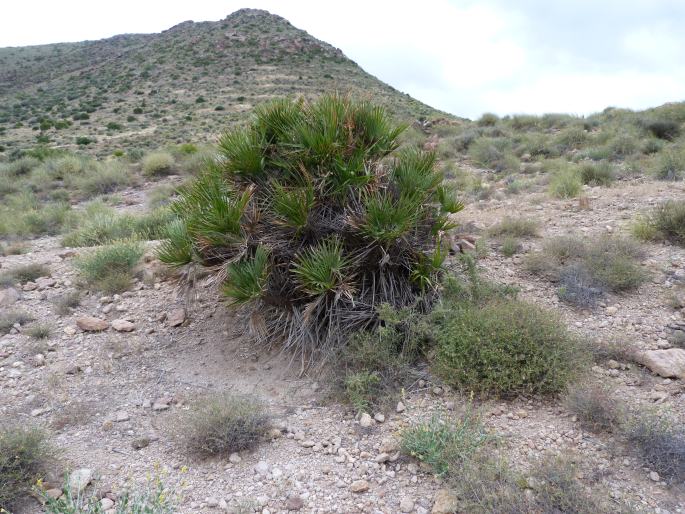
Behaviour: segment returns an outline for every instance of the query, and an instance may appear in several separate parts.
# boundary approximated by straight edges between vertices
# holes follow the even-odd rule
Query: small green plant
[[[652,170],[656,177],[661,180],[680,180],[685,174],[685,151],[681,148],[667,148],[655,155],[655,159]]]
[[[173,514],[176,510],[179,497],[165,486],[160,477],[150,480],[142,487],[130,487],[118,494],[113,512],[117,514]],[[45,502],[44,508],[47,514],[102,514],[101,500],[98,495],[94,494],[75,493],[71,488],[67,480],[63,489],[64,493],[59,499],[51,498],[41,491]]]
[[[434,370],[448,385],[465,390],[505,397],[522,393],[533,394],[547,394],[560,392],[589,359],[589,354],[582,344],[567,331],[562,321],[555,316],[534,305],[514,299],[495,299],[480,305],[465,303],[452,305],[452,315],[446,318],[435,334],[437,349],[433,365]]]
[[[585,184],[595,186],[608,186],[614,181],[614,172],[611,164],[606,161],[601,161],[599,162],[586,162],[580,165],[580,172],[582,183]]]
[[[52,328],[50,325],[39,323],[29,327],[25,332],[33,339],[42,340],[48,339],[52,334]]]
[[[502,241],[500,249],[501,253],[506,257],[511,257],[516,254],[519,250],[521,246],[519,240],[513,237],[509,236]]]
[[[144,174],[151,176],[163,175],[171,172],[175,163],[173,156],[169,153],[165,152],[155,152],[144,156],[142,163],[142,169]]]
[[[401,446],[404,453],[428,464],[438,476],[444,476],[458,472],[463,464],[467,461],[490,439],[478,415],[469,406],[461,417],[449,418],[441,416],[434,416],[429,421],[417,424],[403,431],[401,438]]]
[[[121,292],[129,288],[131,284],[133,270],[143,254],[143,247],[141,243],[134,241],[123,241],[99,248],[92,253],[77,260],[76,266],[89,284],[104,292],[111,293]]]
[[[11,512],[18,501],[22,500],[29,494],[37,480],[41,479],[46,472],[54,453],[48,443],[44,432],[34,428],[22,428],[11,426],[2,426],[0,430],[0,511]]]
[[[223,455],[255,448],[263,438],[270,427],[270,418],[263,404],[254,398],[226,394],[222,394],[200,400],[180,422],[179,433],[190,452],[205,457]]]
[[[570,198],[578,196],[582,189],[582,183],[580,175],[575,168],[570,165],[561,168],[552,174],[549,186],[551,194],[559,198]]]
[[[344,380],[345,393],[348,401],[357,412],[368,412],[374,402],[375,403],[381,394],[381,379],[378,374],[367,371],[360,371],[347,374]]]
[[[645,240],[665,240],[670,241],[681,246],[685,246],[685,200],[670,200],[659,205],[650,213],[640,218],[633,226],[633,232],[636,237]]]
[[[526,218],[505,218],[488,230],[489,235],[494,237],[509,236],[521,238],[522,237],[533,237],[538,235],[538,224],[536,221]]]

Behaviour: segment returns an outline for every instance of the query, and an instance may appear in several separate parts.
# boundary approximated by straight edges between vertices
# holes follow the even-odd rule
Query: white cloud
[[[639,108],[685,99],[685,72],[681,71],[685,52],[685,2],[674,0],[561,0],[553,2],[546,0],[425,0],[421,2],[350,0],[343,2],[265,0],[261,1],[211,0],[148,2],[121,0],[114,2],[95,2],[83,0],[27,0],[8,4],[0,21],[0,46],[96,39],[126,32],[158,32],[185,20],[217,20],[242,7],[262,8],[281,15],[318,38],[337,46],[372,74],[431,105],[461,116],[478,117],[484,110],[499,113],[564,111],[585,114],[611,105]]]

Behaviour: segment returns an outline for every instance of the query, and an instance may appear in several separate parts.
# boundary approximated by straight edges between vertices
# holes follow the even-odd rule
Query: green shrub
[[[480,419],[469,406],[463,416],[446,419],[440,416],[434,416],[429,421],[413,425],[409,428],[404,430],[401,435],[401,446],[404,453],[417,459],[429,465],[437,475],[442,476],[458,473],[461,469],[464,463],[469,461],[472,456],[490,439]]]
[[[504,138],[481,137],[474,141],[469,147],[469,155],[477,165],[499,172],[505,171],[512,172],[517,172],[520,168],[520,162],[511,149],[511,141]]]
[[[572,126],[564,129],[558,133],[554,140],[555,145],[558,146],[562,153],[571,150],[581,148],[588,140],[588,133],[581,127]]]
[[[578,196],[582,189],[582,183],[580,175],[575,168],[570,165],[561,168],[552,174],[549,185],[551,194],[559,198],[570,198]]]
[[[0,427],[0,510],[11,512],[16,504],[28,496],[37,481],[43,477],[54,454],[47,442],[45,435],[42,431],[31,428],[6,427]]]
[[[86,172],[82,175],[70,177],[66,182],[71,188],[81,191],[87,196],[104,195],[122,188],[131,184],[133,180],[132,176],[124,164],[116,161],[113,161],[108,163],[100,165],[91,171]]]
[[[478,119],[477,124],[480,126],[495,126],[499,120],[498,116],[492,113],[485,113]]]
[[[613,168],[609,162],[605,161],[601,161],[597,163],[587,162],[580,165],[580,174],[582,183],[584,184],[596,186],[608,186],[614,179],[614,173]]]
[[[133,241],[121,241],[97,249],[89,255],[79,258],[76,262],[77,268],[88,283],[98,289],[108,293],[122,292],[130,287],[132,278],[132,273],[143,254],[143,247],[141,243]]]
[[[50,325],[41,323],[30,326],[25,332],[25,333],[34,339],[43,340],[50,338],[52,334],[52,329]]]
[[[167,174],[171,172],[175,163],[173,156],[166,152],[155,152],[144,156],[142,163],[142,169],[144,174],[152,176]]]
[[[650,120],[644,126],[657,138],[664,140],[672,141],[680,135],[681,131],[681,124],[672,120]]]
[[[252,449],[257,446],[264,437],[270,426],[270,418],[263,404],[252,398],[224,394],[203,399],[192,408],[181,421],[179,427],[179,434],[191,452],[200,456],[207,457],[219,455],[227,456],[232,453]]]
[[[280,100],[258,108],[250,126],[226,133],[219,141],[220,160],[207,163],[207,169],[197,180],[179,192],[180,198],[172,206],[180,221],[170,226],[169,239],[160,247],[159,258],[172,265],[182,266],[192,262],[211,267],[227,262],[225,291],[235,303],[246,304],[264,320],[263,341],[281,337],[286,348],[314,359],[343,344],[350,332],[377,324],[376,307],[384,303],[400,308],[434,296],[445,256],[438,234],[450,225],[447,214],[462,208],[442,185],[442,174],[435,168],[435,156],[410,148],[397,153],[393,161],[386,160],[398,146],[398,137],[404,127],[394,127],[383,109],[336,96],[324,96],[313,103]]]
[[[507,236],[502,242],[500,250],[504,256],[509,257],[513,256],[519,251],[521,246],[519,240],[511,236]]]
[[[624,132],[616,135],[609,143],[609,147],[611,150],[613,158],[620,159],[624,159],[635,153],[639,147],[637,138],[633,134]]]
[[[519,394],[542,394],[555,393],[561,391],[586,360],[586,350],[567,330],[560,319],[534,305],[513,299],[491,300],[483,305],[464,304],[452,308],[453,315],[436,332],[437,350],[433,366],[437,374],[448,384],[461,389],[507,397]]]
[[[605,290],[618,293],[632,290],[638,287],[648,278],[639,261],[644,257],[641,247],[631,239],[615,236],[603,236],[591,241],[570,235],[553,238],[545,242],[542,250],[527,257],[526,265],[531,272],[543,275],[560,285],[559,296],[564,300],[582,307],[592,306]]]
[[[538,232],[538,224],[536,221],[526,218],[519,217],[517,218],[505,218],[495,225],[489,228],[488,231],[489,235],[496,237],[504,236],[523,237],[530,237],[537,236]]]
[[[659,205],[650,213],[644,217],[639,219],[633,227],[633,233],[639,238],[645,240],[667,240],[679,245],[685,246],[685,200],[670,200]]]
[[[656,177],[661,180],[680,180],[685,173],[685,151],[681,148],[667,148],[655,156],[655,160],[652,169]]]

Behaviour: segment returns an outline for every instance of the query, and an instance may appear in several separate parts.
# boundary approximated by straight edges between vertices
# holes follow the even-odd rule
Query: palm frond
[[[310,183],[302,187],[291,188],[287,188],[275,181],[272,184],[272,208],[280,222],[299,231],[307,225],[310,211],[313,208],[315,199],[313,186]]]
[[[224,286],[224,294],[233,299],[233,303],[238,304],[243,304],[257,299],[262,295],[266,288],[269,271],[269,253],[261,245],[255,249],[253,257],[246,257],[237,262],[229,264],[227,268],[227,277]]]
[[[437,197],[443,211],[452,214],[456,213],[464,209],[464,204],[456,198],[454,190],[444,185],[442,185],[437,188]]]
[[[222,135],[218,142],[219,154],[224,170],[230,173],[249,178],[255,178],[260,176],[264,171],[265,166],[264,147],[264,143],[261,136],[258,131],[254,130],[234,129]]]
[[[443,179],[442,174],[435,170],[436,157],[434,153],[430,152],[422,152],[417,149],[410,148],[402,151],[393,164],[392,173],[393,178],[402,193],[407,194],[420,194],[427,197],[440,185]]]
[[[166,229],[166,237],[160,245],[157,252],[158,258],[163,262],[174,267],[178,267],[186,264],[192,261],[192,240],[188,233],[185,220],[177,219],[169,223]]]
[[[344,256],[342,244],[338,238],[331,238],[307,250],[299,255],[292,267],[292,272],[299,282],[301,290],[311,295],[321,295],[335,290],[344,284],[350,263],[349,259]]]
[[[421,207],[420,199],[413,195],[401,195],[397,198],[387,191],[369,195],[364,204],[364,216],[359,226],[360,232],[367,237],[383,244],[387,244],[408,234],[416,225],[420,215]]]

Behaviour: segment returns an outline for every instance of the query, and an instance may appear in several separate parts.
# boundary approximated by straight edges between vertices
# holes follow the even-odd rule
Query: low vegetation
[[[635,236],[643,240],[668,241],[681,246],[685,246],[685,200],[672,200],[663,203],[657,207],[651,212],[639,219],[633,227],[633,232]]]
[[[37,480],[41,479],[47,471],[54,456],[54,452],[47,441],[45,433],[35,428],[20,428],[16,426],[1,426],[0,431],[0,511],[12,512],[17,503],[26,498],[34,486]]]
[[[457,473],[490,438],[476,413],[468,409],[462,416],[452,418],[440,416],[436,416],[425,422],[413,425],[402,432],[401,441],[402,452],[429,465],[438,476],[445,476],[451,473]]]
[[[91,253],[78,259],[75,264],[81,274],[88,284],[106,293],[117,293],[122,292],[130,288],[133,277],[133,271],[143,254],[143,245],[136,241],[121,241],[96,249]]]
[[[542,251],[529,255],[527,259],[527,267],[531,272],[542,275],[559,284],[558,294],[561,299],[579,307],[592,307],[607,290],[616,294],[634,290],[646,280],[647,275],[640,265],[643,255],[643,250],[637,243],[630,239],[622,237],[605,235],[593,240],[587,240],[571,235],[553,238],[545,241]]]
[[[489,235],[496,237],[500,237],[507,236],[520,238],[527,237],[534,237],[538,235],[538,223],[532,219],[524,218],[506,218],[493,226],[488,231]]]
[[[22,310],[17,310],[3,309],[0,313],[0,335],[8,334],[14,325],[22,325],[33,319],[28,313]]]
[[[250,397],[222,394],[203,399],[193,406],[180,422],[177,428],[179,436],[190,452],[200,457],[227,456],[232,453],[255,448],[265,436],[270,426],[270,417],[264,405],[259,401]]]
[[[0,285],[6,285],[23,284],[27,282],[34,281],[38,278],[51,276],[49,267],[43,264],[33,263],[32,264],[20,265],[0,273]]]
[[[610,432],[616,428],[622,420],[623,414],[615,399],[605,385],[595,382],[582,382],[570,385],[564,397],[564,404],[567,410],[577,418],[584,429],[594,432]]]
[[[146,155],[142,162],[142,170],[145,175],[155,176],[169,174],[172,170],[174,166],[174,158],[170,153],[164,152],[156,152]]]

